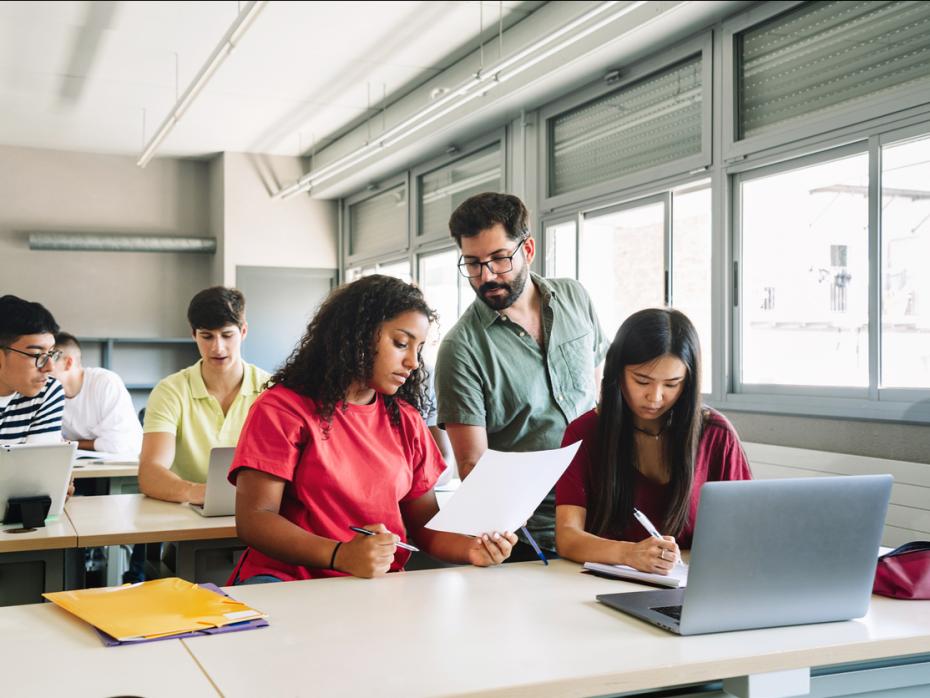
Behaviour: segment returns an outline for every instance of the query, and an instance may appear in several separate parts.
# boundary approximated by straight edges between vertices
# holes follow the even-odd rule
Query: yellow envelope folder
[[[177,634],[265,617],[266,615],[240,602],[221,595],[179,578],[165,578],[120,587],[98,588],[42,594],[45,598],[117,639],[124,640]]]

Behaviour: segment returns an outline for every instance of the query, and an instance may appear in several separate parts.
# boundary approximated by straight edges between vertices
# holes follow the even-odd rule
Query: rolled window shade
[[[364,200],[349,206],[349,256],[366,255],[386,249],[398,250],[407,247],[407,188],[405,184],[401,184]]]
[[[835,107],[859,103],[907,86],[926,85],[930,102],[930,3],[899,1],[845,1],[807,2],[736,36],[739,139],[749,137]]]
[[[699,55],[552,118],[549,122],[552,164],[549,187],[549,195],[563,194],[700,153],[702,144],[702,109],[703,93],[701,59]]]
[[[500,191],[502,187],[501,149],[498,142],[469,156],[420,176],[420,202],[419,235],[426,235],[440,231],[448,232],[448,222],[452,212],[459,204],[474,194],[490,191]]]

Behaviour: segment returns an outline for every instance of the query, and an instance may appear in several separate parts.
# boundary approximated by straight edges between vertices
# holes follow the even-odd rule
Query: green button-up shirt
[[[544,343],[543,348],[520,326],[476,299],[446,336],[440,346],[436,374],[439,422],[485,427],[490,448],[502,451],[531,451],[559,448],[567,424],[594,406],[597,389],[594,383],[594,371],[606,354],[607,344],[589,296],[581,284],[571,279],[548,279],[532,274],[531,279],[541,294]],[[554,550],[554,498],[550,493],[527,525],[542,546]]]

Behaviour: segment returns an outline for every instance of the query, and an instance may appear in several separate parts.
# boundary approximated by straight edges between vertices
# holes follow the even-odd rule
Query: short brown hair
[[[238,289],[221,286],[214,286],[198,292],[191,301],[188,308],[187,315],[192,331],[200,329],[213,330],[232,324],[242,329],[245,319],[245,297]]]
[[[487,192],[472,196],[458,206],[451,216],[449,222],[450,233],[460,247],[462,237],[473,237],[499,223],[505,227],[508,238],[515,241],[524,238],[529,232],[528,222],[529,216],[527,208],[519,198],[509,194]]]

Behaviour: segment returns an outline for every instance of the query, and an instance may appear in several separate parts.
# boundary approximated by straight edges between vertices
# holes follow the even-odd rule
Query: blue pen
[[[541,549],[535,540],[529,532],[525,526],[520,529],[535,552],[544,565],[548,565],[548,561]]]
[[[372,531],[362,528],[353,526],[349,526],[349,529],[354,532],[369,536],[377,535],[377,532]],[[396,545],[401,548],[413,552],[419,552],[419,548],[404,542],[397,542]]]

